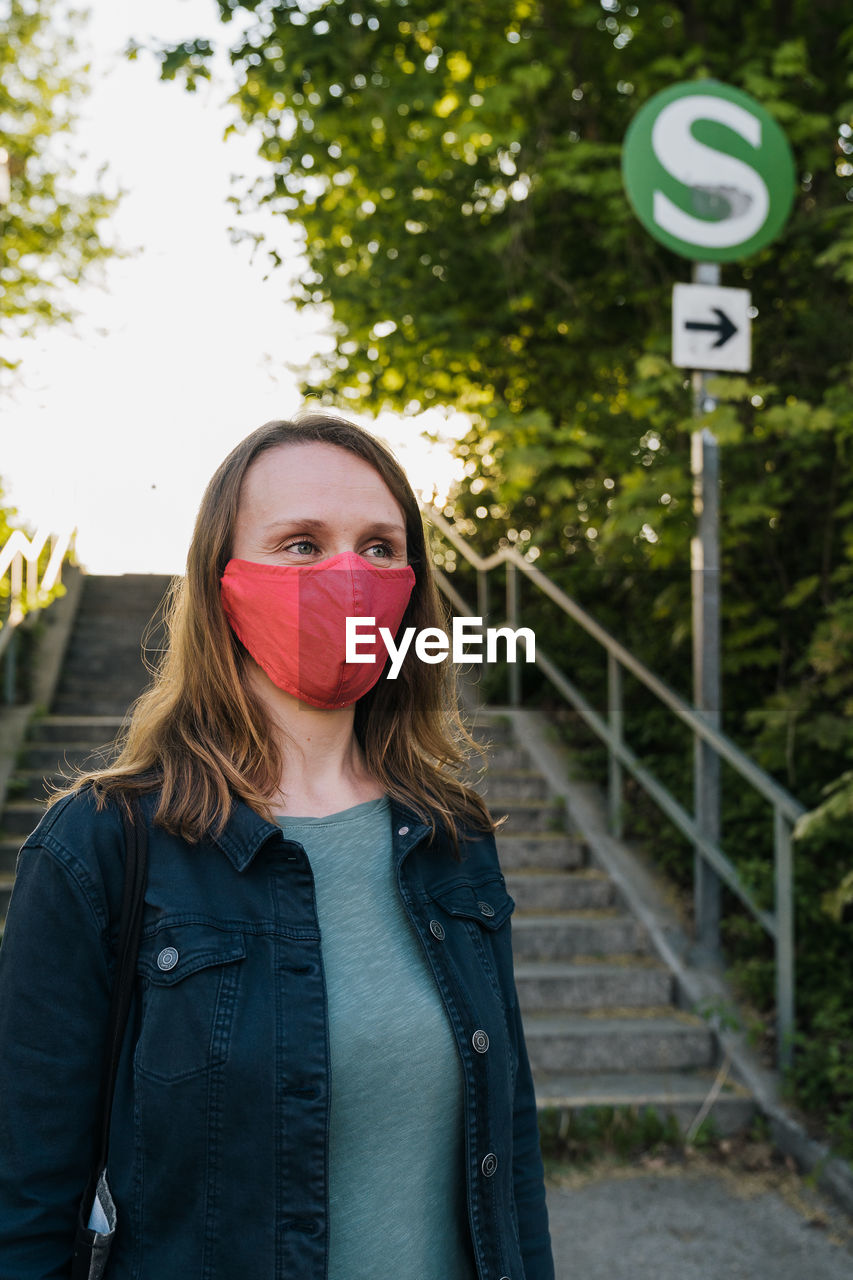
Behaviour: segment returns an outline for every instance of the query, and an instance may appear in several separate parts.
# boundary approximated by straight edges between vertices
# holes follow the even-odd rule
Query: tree
[[[51,0],[5,0],[0,26],[0,148],[9,179],[9,197],[0,204],[0,273],[4,287],[0,312],[0,363],[8,368],[17,362],[9,356],[10,343],[44,325],[70,320],[74,315],[67,288],[90,276],[93,266],[115,252],[102,237],[101,224],[118,202],[99,189],[84,191],[74,172],[82,157],[72,134],[80,101],[87,88],[88,67],[77,52],[76,38],[82,29],[83,16]]]
[[[674,81],[715,76],[755,95],[786,130],[795,153],[799,185],[791,221],[775,243],[724,270],[724,283],[750,287],[757,310],[755,374],[717,380],[720,405],[705,421],[721,442],[724,726],[808,805],[817,807],[835,778],[843,798],[853,755],[853,310],[853,25],[834,0],[723,0],[712,6],[684,0],[495,0],[457,6],[424,0],[219,0],[222,19],[244,18],[232,43],[235,124],[258,135],[262,175],[242,190],[241,213],[263,204],[302,225],[308,266],[297,286],[296,304],[330,303],[337,346],[306,373],[302,391],[343,407],[407,412],[428,404],[448,404],[472,414],[472,430],[459,446],[469,474],[448,509],[483,551],[513,541],[671,682],[690,693],[690,434],[695,428],[686,380],[669,361],[669,294],[688,266],[652,240],[633,217],[622,189],[619,153],[627,125],[641,103]],[[799,943],[808,960],[800,990],[801,1026],[812,1033],[811,1078],[851,1130],[853,1082],[816,1066],[852,1036],[853,977],[828,1015],[825,994],[843,971],[850,926],[822,915],[821,901],[850,867],[849,844],[827,834],[809,848],[809,875],[798,877]],[[628,736],[676,786],[690,790],[683,745],[639,697],[629,711]],[[573,677],[600,706],[605,702],[600,667],[530,595],[525,597],[544,647],[571,664]],[[759,892],[772,902],[770,863],[747,798],[732,792],[727,814],[741,829],[731,848]],[[191,42],[160,50],[164,75],[202,74],[206,58]],[[746,969],[762,945],[746,925],[731,943]],[[747,973],[762,1004],[772,1001],[769,964],[764,959]]]
[[[746,7],[729,0],[709,11],[689,0],[497,0],[487,5],[445,6],[422,0],[220,0],[221,17],[243,17],[233,46],[235,126],[258,135],[262,175],[243,191],[242,212],[266,205],[304,227],[307,268],[297,286],[297,305],[332,304],[337,345],[306,374],[302,390],[332,403],[375,411],[444,403],[473,414],[472,431],[459,447],[470,475],[453,509],[486,548],[504,539],[537,544],[540,562],[640,652],[660,663],[689,694],[690,431],[694,428],[686,380],[669,362],[669,290],[687,265],[651,240],[633,216],[622,189],[619,154],[626,127],[639,104],[671,81],[716,75],[758,96],[786,130],[796,153],[800,190],[790,225],[775,244],[726,270],[726,282],[750,286],[759,310],[755,377],[718,380],[722,406],[708,419],[723,447],[723,534],[726,728],[762,750],[767,765],[811,803],[838,768],[839,743],[853,744],[824,651],[829,643],[842,669],[849,640],[829,619],[846,613],[853,572],[853,546],[845,532],[853,490],[850,284],[853,280],[853,121],[849,85],[853,24],[844,25],[832,0],[760,0]],[[160,50],[164,76],[203,74],[210,47],[190,41]]]

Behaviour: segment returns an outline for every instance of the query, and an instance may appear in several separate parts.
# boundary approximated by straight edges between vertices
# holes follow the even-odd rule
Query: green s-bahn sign
[[[636,214],[650,234],[676,253],[691,259],[720,262],[741,259],[769,243],[780,232],[790,212],[796,185],[793,158],[785,133],[759,102],[745,93],[715,80],[681,82],[660,92],[643,105],[628,128],[623,149],[623,179]]]

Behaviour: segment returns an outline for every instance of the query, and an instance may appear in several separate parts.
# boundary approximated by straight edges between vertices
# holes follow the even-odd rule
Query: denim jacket
[[[119,1066],[107,1168],[119,1222],[106,1275],[116,1280],[326,1280],[328,1253],[328,1139],[330,1088],[326,996],[312,873],[303,847],[236,798],[223,832],[193,845],[151,823],[156,795],[141,800],[149,834],[148,876],[137,982]],[[92,1163],[99,1069],[108,1014],[123,878],[124,834],[116,805],[97,812],[90,788],[86,787],[50,808],[21,848],[0,956],[0,1276],[7,1280],[68,1277],[77,1209]],[[463,1068],[468,1218],[479,1280],[554,1280],[533,1085],[517,1003],[510,939],[512,903],[500,871],[494,836],[466,829],[457,863],[443,834],[430,843],[428,825],[392,798],[393,849],[399,893],[426,954],[454,1033]]]

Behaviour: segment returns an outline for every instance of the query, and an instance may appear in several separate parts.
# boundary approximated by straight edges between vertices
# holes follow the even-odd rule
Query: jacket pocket
[[[430,896],[441,905],[442,909],[452,916],[475,921],[481,927],[490,932],[498,930],[514,910],[515,902],[509,894],[502,879],[494,878],[481,883],[461,882],[452,882],[429,889]]]
[[[456,923],[446,930],[454,964],[469,994],[472,1010],[481,1011],[479,1024],[490,1036],[494,1049],[502,1039],[505,1049],[508,1088],[514,1088],[518,1067],[518,1048],[514,1035],[516,997],[511,942],[511,916],[516,904],[508,892],[501,876],[481,880],[449,882],[428,889],[429,896],[447,919]],[[489,1017],[489,1001],[477,993],[484,978],[495,1002],[492,1007],[499,1021]],[[473,969],[480,970],[479,982],[475,981]]]
[[[516,906],[501,877],[479,882],[452,882],[428,889],[430,896],[447,915],[460,921],[471,940],[475,951],[495,992],[506,1009],[511,1009],[515,1001],[509,919]]]
[[[227,1059],[234,1010],[246,949],[244,935],[202,923],[185,923],[174,925],[161,924],[153,935],[142,938],[137,964],[142,990],[141,1026],[134,1057],[135,1068],[142,1074],[160,1082],[176,1082],[205,1072]]]

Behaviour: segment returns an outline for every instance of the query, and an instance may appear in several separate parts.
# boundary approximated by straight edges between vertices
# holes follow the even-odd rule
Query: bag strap
[[[144,894],[147,874],[147,829],[138,804],[132,800],[133,819],[123,810],[126,845],[125,873],[118,939],[117,958],[102,1065],[95,1147],[95,1162],[81,1207],[84,1223],[94,1198],[98,1180],[107,1160],[112,1105],[119,1059],[135,983],[135,972],[142,926]]]

